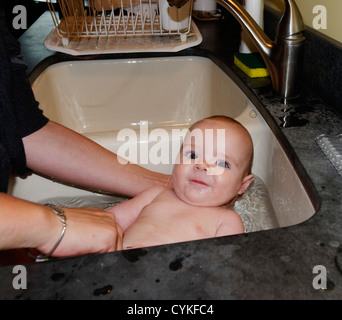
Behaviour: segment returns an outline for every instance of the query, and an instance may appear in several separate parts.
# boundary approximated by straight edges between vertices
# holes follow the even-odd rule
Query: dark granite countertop
[[[232,65],[232,56],[239,43],[239,25],[228,16],[223,21],[209,22],[196,21],[204,39],[200,46],[177,53],[181,55],[201,55],[209,57],[228,73],[264,115],[271,127],[281,128],[279,138],[284,144],[293,148],[293,158],[295,162],[299,159],[303,166],[298,165],[305,179],[310,179],[314,188],[310,191],[319,205],[317,213],[307,221],[295,226],[235,236],[204,240],[112,253],[89,255],[50,262],[27,265],[28,289],[14,290],[12,284],[14,276],[12,266],[0,267],[0,299],[217,299],[342,299],[342,179],[315,142],[315,138],[321,134],[341,134],[342,119],[333,109],[303,85],[301,101],[285,106],[271,93],[268,81],[250,81]],[[22,49],[27,59],[30,71],[44,59],[43,63],[32,72],[32,77],[46,64],[71,57],[49,51],[43,47],[43,40],[52,28],[50,16],[45,14],[21,37]],[[313,268],[317,265],[322,265],[327,269],[328,286],[326,290],[315,290],[312,285],[315,275]],[[115,59],[123,56],[113,55]],[[131,58],[135,55],[123,55]]]

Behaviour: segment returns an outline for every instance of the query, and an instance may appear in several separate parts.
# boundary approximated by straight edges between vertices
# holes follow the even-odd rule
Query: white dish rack
[[[181,23],[173,23],[172,27],[168,27],[162,7],[166,0],[51,0],[47,1],[55,27],[44,43],[50,49],[75,54],[81,54],[98,53],[99,49],[106,52],[167,51],[176,51],[199,44],[203,39],[191,18],[193,0],[188,6],[182,9],[166,8],[175,15],[177,19],[181,19]],[[59,8],[55,7],[56,1]]]

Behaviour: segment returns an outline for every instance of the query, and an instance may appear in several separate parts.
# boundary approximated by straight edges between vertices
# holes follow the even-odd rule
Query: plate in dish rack
[[[177,52],[187,48],[199,45],[202,41],[202,37],[200,32],[193,20],[191,22],[190,32],[186,35],[182,35],[185,39],[178,34],[172,35],[134,36],[129,36],[123,37],[119,36],[115,37],[108,36],[110,37],[103,36],[96,38],[91,38],[61,39],[58,35],[56,29],[53,29],[44,41],[44,45],[51,50],[61,52],[72,55],[86,55],[112,53],[124,53],[147,52]]]

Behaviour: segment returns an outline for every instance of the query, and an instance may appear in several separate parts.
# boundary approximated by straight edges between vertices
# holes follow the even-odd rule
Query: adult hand
[[[62,208],[65,212],[67,226],[62,240],[52,255],[58,257],[74,256],[89,253],[97,253],[114,251],[122,249],[122,241],[123,235],[122,228],[116,222],[114,215],[99,208]],[[50,221],[52,228],[48,230],[49,236],[49,240],[36,248],[43,253],[47,253],[52,249],[61,233],[62,225],[59,218],[55,215],[52,212],[48,212]],[[48,211],[52,208],[46,207]]]

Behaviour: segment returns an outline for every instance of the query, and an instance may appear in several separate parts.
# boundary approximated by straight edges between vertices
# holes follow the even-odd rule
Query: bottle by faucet
[[[278,25],[275,41],[270,40],[269,38],[254,20],[236,0],[217,0],[215,1],[229,11],[237,20],[245,31],[251,38],[256,47],[261,54],[270,73],[274,92],[278,95],[283,98],[283,103],[287,104],[291,100],[298,97],[300,93],[301,78],[304,56],[305,38],[303,34],[305,27],[299,10],[294,0],[285,0],[285,11]],[[190,0],[168,0],[169,4],[176,7],[181,7]]]

